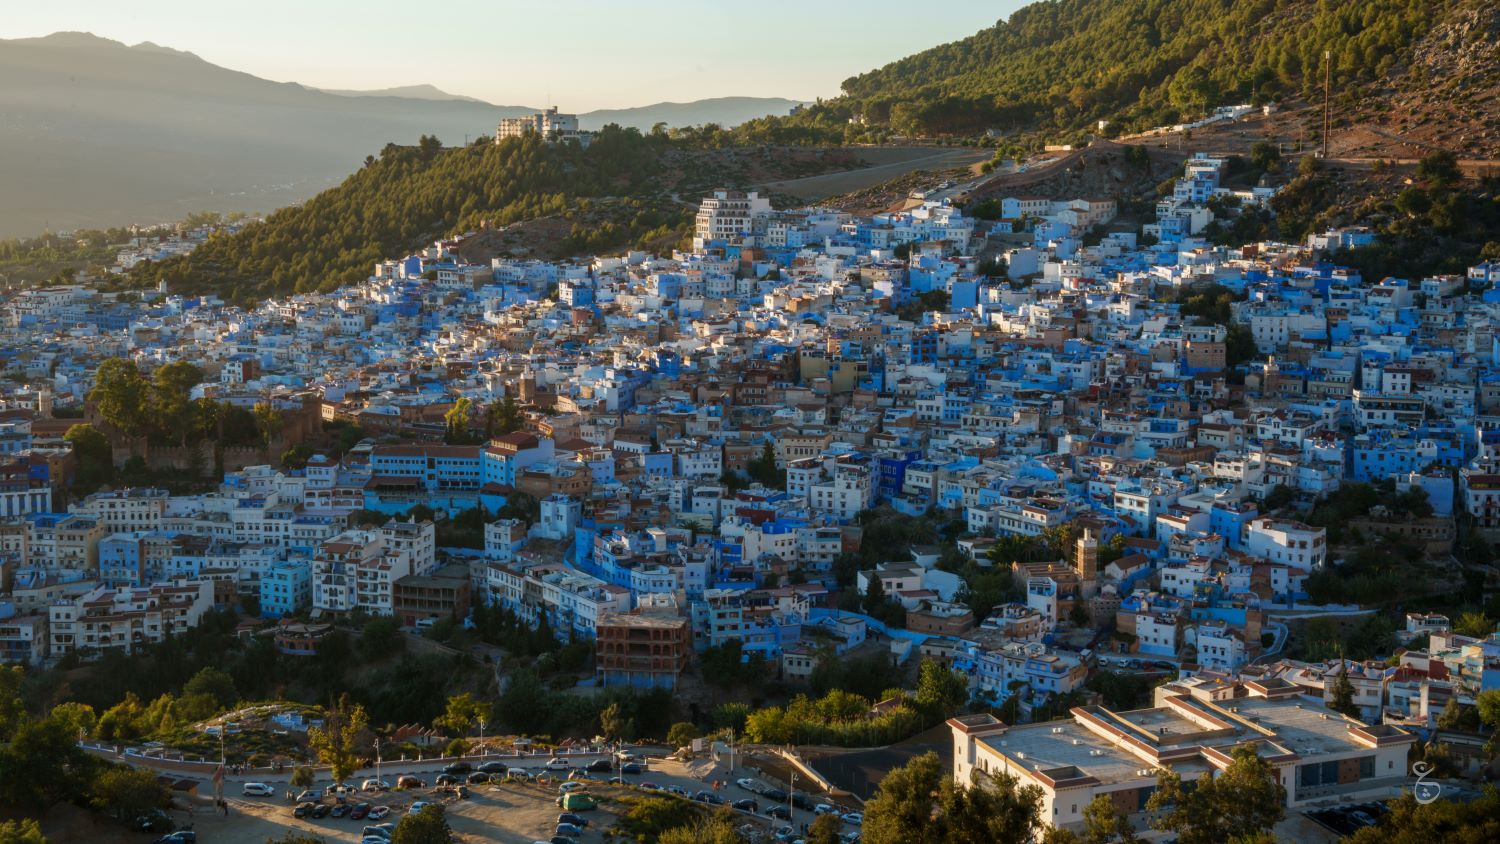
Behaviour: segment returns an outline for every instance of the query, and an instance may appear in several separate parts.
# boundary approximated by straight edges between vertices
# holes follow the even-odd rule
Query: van
[[[562,795],[559,804],[564,811],[588,811],[597,808],[597,802],[593,796],[584,792],[576,792]]]

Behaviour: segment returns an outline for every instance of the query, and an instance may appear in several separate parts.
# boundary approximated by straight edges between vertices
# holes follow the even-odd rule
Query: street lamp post
[[[374,742],[374,746],[377,754],[376,763],[376,778],[378,784],[381,780],[381,740],[377,737]]]
[[[486,725],[486,721],[484,718],[480,718],[478,723],[480,731],[480,755],[482,756],[486,755],[486,751],[484,741],[484,732]]]
[[[797,778],[797,774],[794,769],[790,775],[790,785],[788,795],[788,821],[794,831],[796,831],[794,798],[795,794],[795,782]]]

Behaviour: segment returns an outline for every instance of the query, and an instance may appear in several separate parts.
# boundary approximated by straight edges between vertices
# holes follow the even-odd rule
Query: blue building
[[[312,597],[310,565],[303,561],[288,561],[276,564],[264,573],[260,581],[260,610],[263,617],[276,618],[295,613],[310,606]]]

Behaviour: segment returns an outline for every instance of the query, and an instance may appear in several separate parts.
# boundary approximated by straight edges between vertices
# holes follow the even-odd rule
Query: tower
[[[519,385],[518,392],[518,401],[523,404],[534,404],[536,396],[536,381],[534,372],[528,367],[522,374]]]
[[[1097,594],[1097,569],[1099,553],[1098,533],[1093,525],[1083,525],[1081,534],[1075,542],[1074,567],[1078,573],[1080,581],[1080,590],[1084,598],[1090,598]]]

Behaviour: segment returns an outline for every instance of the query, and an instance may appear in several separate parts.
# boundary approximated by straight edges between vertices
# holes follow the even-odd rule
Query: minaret
[[[518,390],[518,401],[523,404],[534,404],[537,393],[535,375],[531,368],[527,367],[522,374]]]
[[[1074,566],[1080,578],[1080,589],[1083,596],[1090,598],[1097,594],[1097,570],[1099,551],[1099,546],[1096,531],[1092,526],[1083,526],[1081,534],[1075,543],[1075,555]]]

